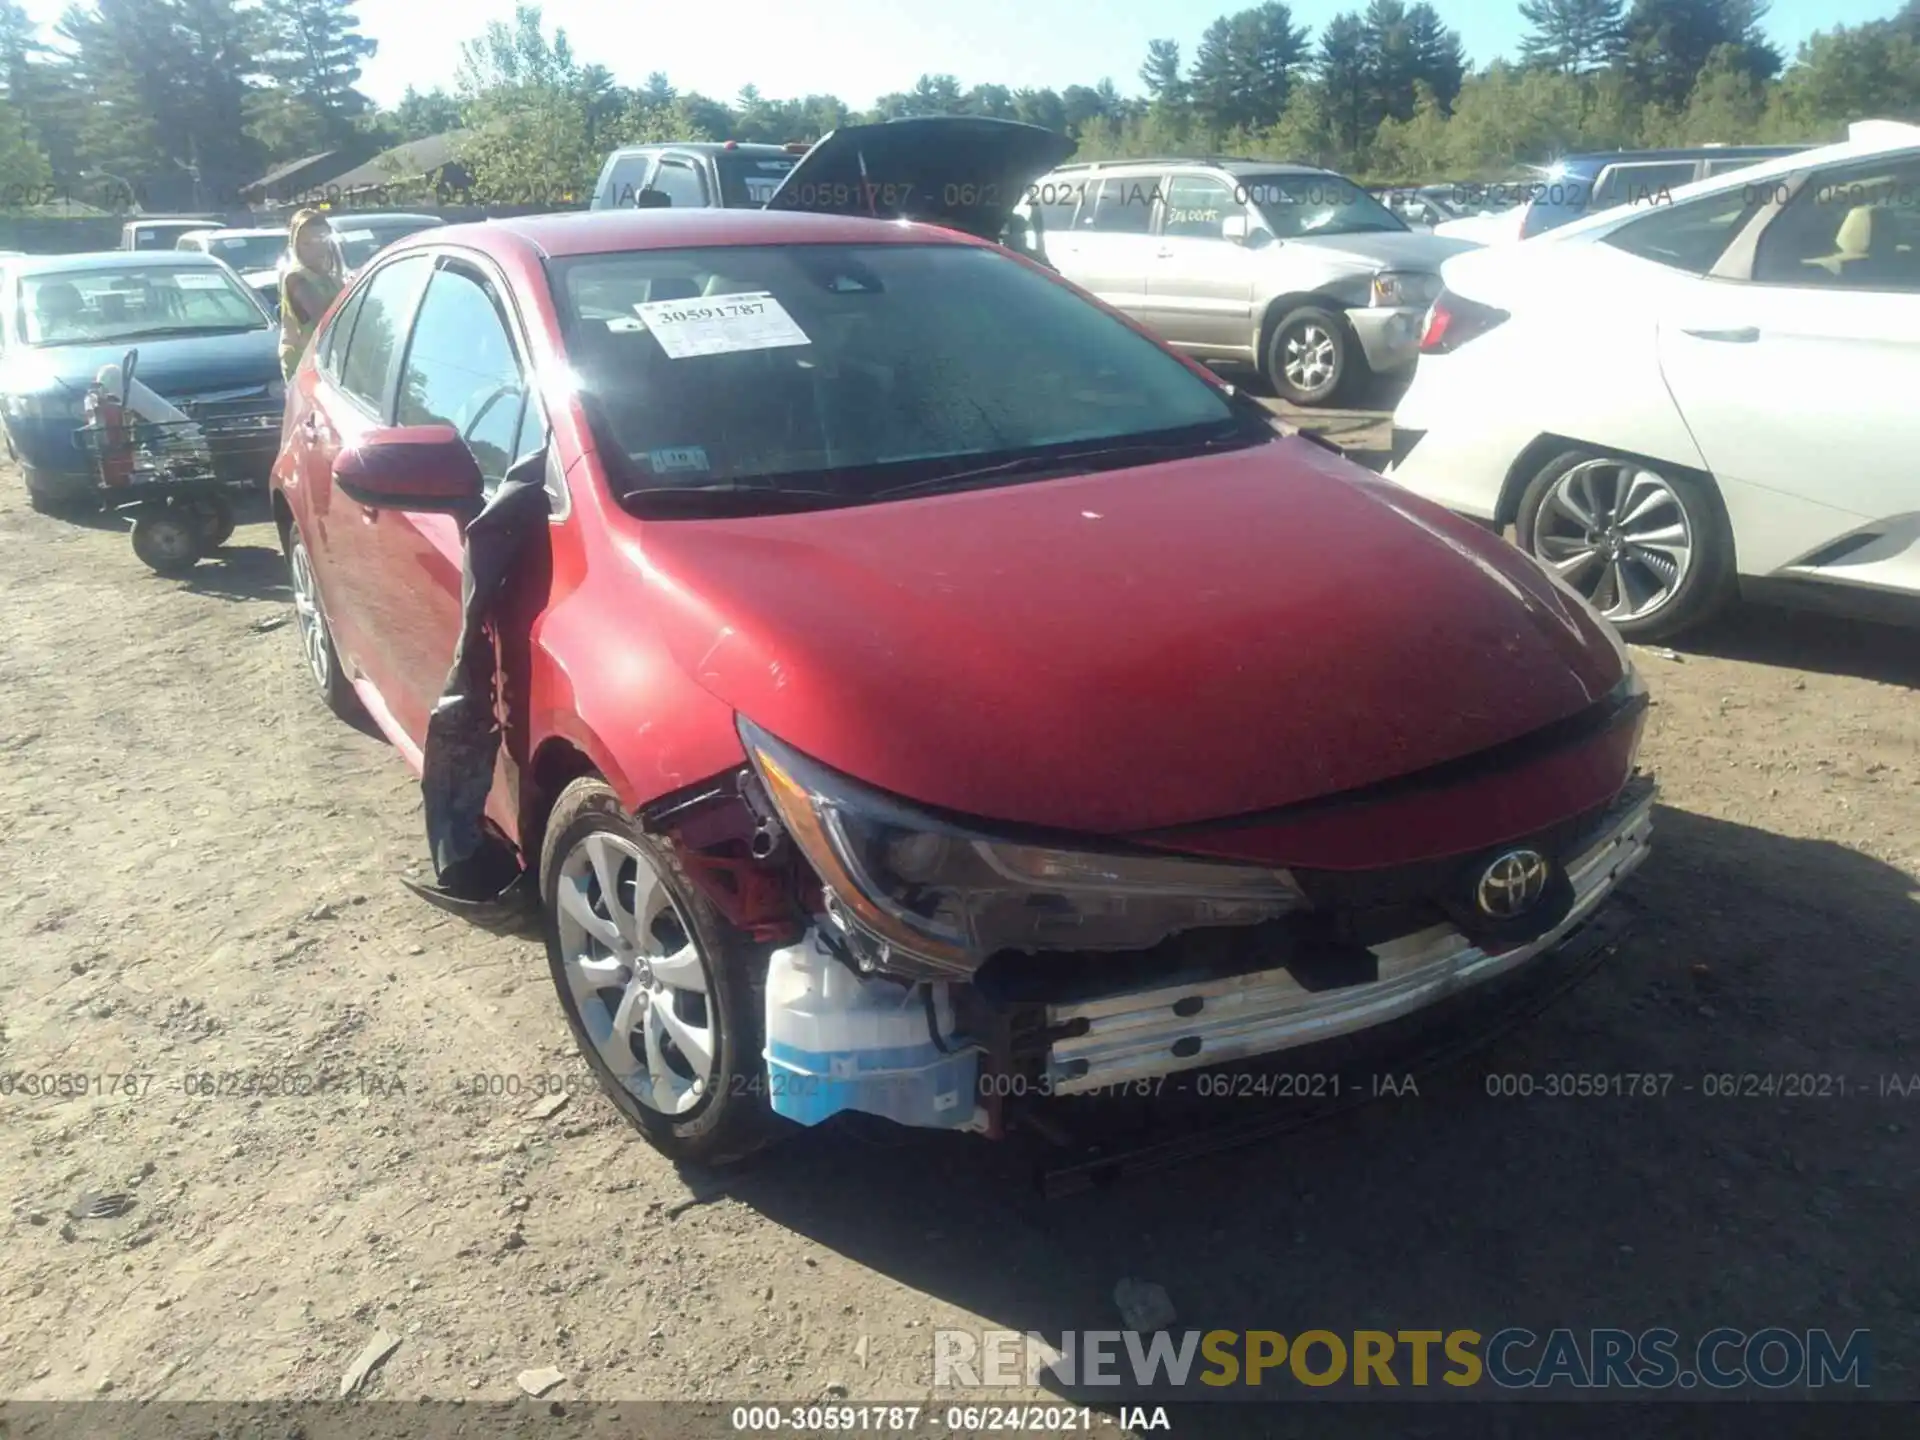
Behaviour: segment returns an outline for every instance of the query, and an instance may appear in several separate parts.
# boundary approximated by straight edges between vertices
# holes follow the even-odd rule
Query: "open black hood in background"
[[[1019,122],[980,117],[926,116],[837,129],[817,142],[786,177],[766,208],[929,222],[997,241],[1013,208],[1024,199],[1029,186],[1063,162],[1074,151],[1075,142],[1057,132]]]

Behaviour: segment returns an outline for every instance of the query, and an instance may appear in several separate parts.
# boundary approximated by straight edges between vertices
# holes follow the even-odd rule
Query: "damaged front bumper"
[[[766,989],[766,1058],[776,1111],[809,1126],[844,1110],[862,1111],[918,1126],[1002,1133],[1005,1096],[1064,1097],[1116,1092],[1180,1072],[1232,1064],[1391,1025],[1555,953],[1589,927],[1614,891],[1649,854],[1655,786],[1643,776],[1557,848],[1564,897],[1527,937],[1502,945],[1467,921],[1464,929],[1427,908],[1383,939],[1351,944],[1346,958],[1330,966],[1263,930],[1172,943],[1151,953],[1086,957],[1094,964],[1063,982],[1037,955],[1000,957],[1042,987],[1016,999],[984,970],[975,983],[882,975],[857,962],[845,921],[812,927],[802,943],[775,952]],[[1211,945],[1216,969],[1197,963]],[[1122,971],[1153,977],[1128,984]]]
[[[1390,1022],[1525,965],[1564,942],[1648,856],[1651,839],[1652,787],[1647,784],[1622,799],[1598,839],[1565,864],[1575,897],[1566,918],[1548,934],[1516,948],[1488,951],[1473,943],[1451,924],[1443,922],[1371,947],[1378,979],[1333,990],[1309,989],[1288,969],[1276,969],[1046,1006],[1046,1032],[1056,1036],[1045,1053],[1043,1090],[1054,1095],[1079,1094],[1308,1045]]]

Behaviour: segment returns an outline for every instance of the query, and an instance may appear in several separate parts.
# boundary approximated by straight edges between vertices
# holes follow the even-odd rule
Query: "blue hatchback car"
[[[1542,178],[1519,187],[1528,204],[1520,227],[1523,238],[1552,230],[1590,213],[1629,204],[1645,205],[1660,203],[1663,195],[1680,186],[1809,148],[1803,145],[1755,146],[1711,146],[1569,155],[1545,170]]]
[[[275,322],[232,269],[211,256],[183,251],[117,251],[9,260],[0,283],[0,412],[9,456],[21,466],[34,508],[56,510],[91,503],[97,491],[93,467],[73,433],[83,425],[86,390],[103,367],[138,349],[137,379],[192,418],[222,408],[256,411],[285,404]],[[262,480],[271,454],[261,459]]]

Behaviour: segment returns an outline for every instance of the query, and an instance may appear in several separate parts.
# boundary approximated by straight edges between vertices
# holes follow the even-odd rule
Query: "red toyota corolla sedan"
[[[334,710],[365,711],[425,779],[430,843],[447,901],[537,890],[559,1002],[587,1060],[616,1104],[671,1155],[716,1162],[744,1154],[777,1127],[859,1109],[916,1125],[997,1132],[1006,1096],[1088,1094],[1319,1041],[1393,1020],[1561,946],[1647,854],[1652,786],[1634,767],[1647,700],[1623,648],[1589,608],[1513,547],[1275,425],[1263,409],[1040,266],[951,228],[830,215],[711,209],[552,216],[434,229],[382,253],[337,304],[296,377],[273,487],[308,663]]]

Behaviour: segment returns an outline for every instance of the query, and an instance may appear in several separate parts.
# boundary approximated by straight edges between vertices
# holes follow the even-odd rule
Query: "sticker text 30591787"
[[[633,308],[670,358],[678,359],[740,351],[780,348],[812,343],[776,298],[767,291],[695,299],[637,303]]]

